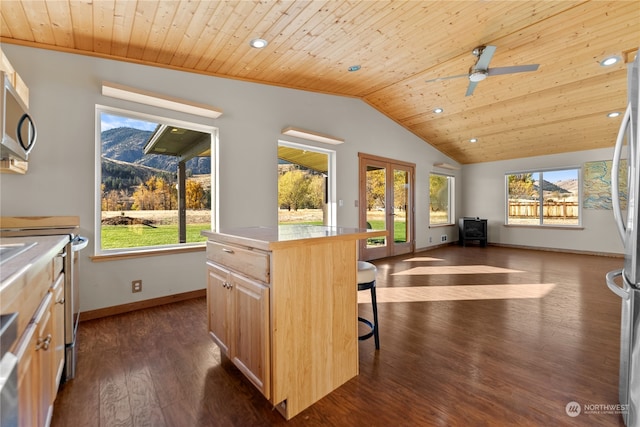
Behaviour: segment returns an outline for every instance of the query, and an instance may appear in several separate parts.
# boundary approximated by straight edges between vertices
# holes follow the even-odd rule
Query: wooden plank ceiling
[[[3,0],[1,7],[1,42],[72,52],[299,89],[360,98],[431,145],[464,164],[607,147],[612,147],[621,118],[609,119],[606,113],[625,110],[626,102],[626,62],[631,61],[640,44],[640,7],[637,0],[593,1],[362,1],[351,0],[307,1],[177,1]],[[467,73],[477,60],[471,51],[482,44],[498,47],[489,67],[541,64],[536,72],[491,76],[479,83],[472,96],[466,97],[467,77],[427,82],[433,79]],[[609,55],[619,55],[624,61],[610,67],[599,66],[599,61]],[[261,50],[249,47],[249,40],[258,37],[268,40],[268,46]],[[347,71],[353,65],[362,67],[357,72]],[[439,107],[445,111],[439,115],[432,111]]]

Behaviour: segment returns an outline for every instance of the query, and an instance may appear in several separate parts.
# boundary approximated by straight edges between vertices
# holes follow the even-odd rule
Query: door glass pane
[[[386,230],[385,198],[386,192],[386,177],[385,168],[376,166],[368,165],[366,175],[366,213],[367,227],[376,230]],[[386,245],[386,237],[378,237],[367,239],[367,247],[377,247]]]
[[[408,231],[407,214],[409,196],[409,175],[407,171],[395,169],[394,172],[394,206],[390,208],[394,222],[394,243],[403,243],[407,242]]]
[[[536,225],[540,224],[540,211],[538,186],[540,173],[524,173],[507,175],[508,193],[508,224],[513,224]]]

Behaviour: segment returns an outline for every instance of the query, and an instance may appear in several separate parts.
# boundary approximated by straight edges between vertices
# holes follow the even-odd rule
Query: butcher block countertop
[[[223,229],[218,232],[208,231],[201,231],[202,235],[209,237],[215,237],[216,241],[224,243],[245,245],[249,240],[252,247],[264,250],[270,250],[300,245],[305,240],[312,242],[319,239],[354,240],[387,235],[385,230],[373,230],[357,228],[307,225],[282,225],[277,227],[247,227],[231,229]]]

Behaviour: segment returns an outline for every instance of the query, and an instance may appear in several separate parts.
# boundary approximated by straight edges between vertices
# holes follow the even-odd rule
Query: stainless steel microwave
[[[30,115],[27,107],[18,95],[7,74],[0,71],[0,77],[2,80],[2,89],[0,92],[0,134],[2,138],[0,149],[0,159],[15,158],[22,160],[27,160],[29,154],[34,147],[37,135],[35,123]]]

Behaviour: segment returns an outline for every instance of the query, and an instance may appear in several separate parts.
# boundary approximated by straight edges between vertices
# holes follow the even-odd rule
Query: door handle
[[[628,300],[630,297],[629,293],[624,289],[616,284],[614,280],[617,277],[622,276],[623,272],[622,268],[617,270],[611,271],[606,274],[606,279],[607,285],[612,292],[613,292],[624,300]]]

